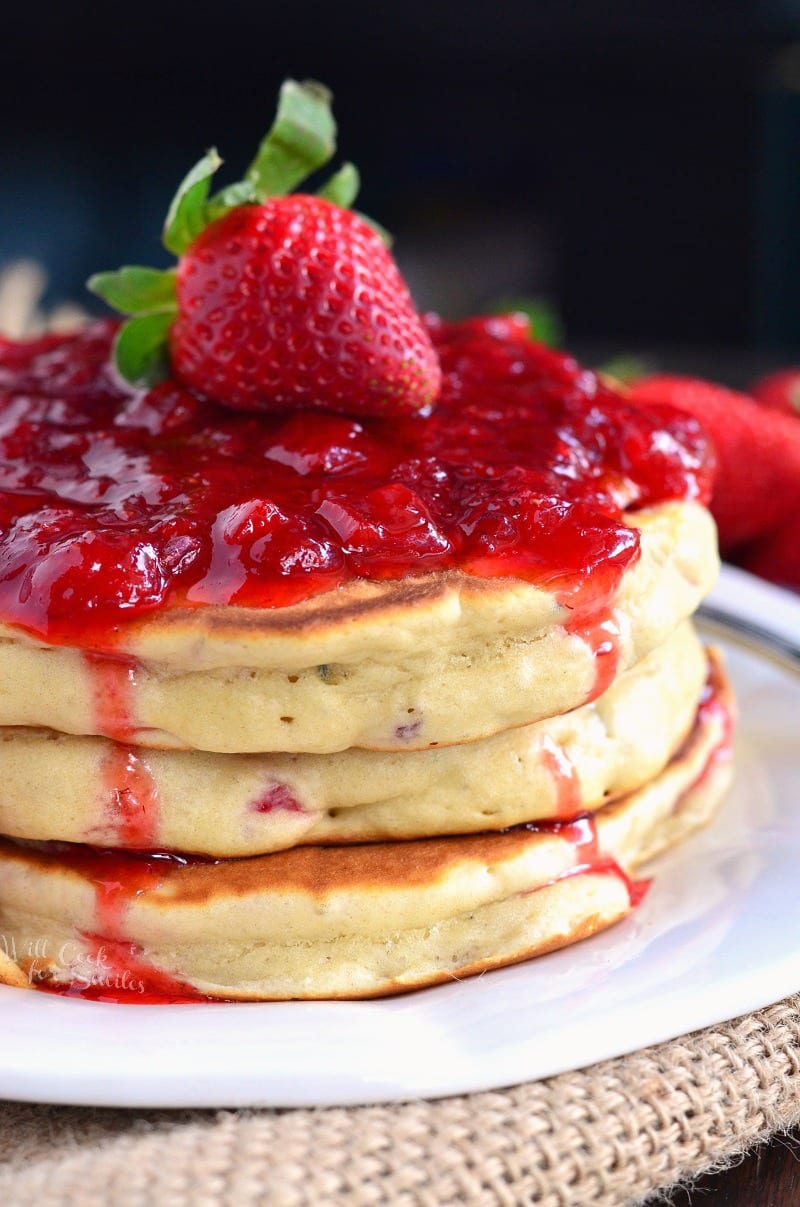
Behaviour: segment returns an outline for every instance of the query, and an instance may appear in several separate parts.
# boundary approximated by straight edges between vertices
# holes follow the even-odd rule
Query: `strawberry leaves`
[[[208,224],[207,201],[212,177],[222,163],[216,149],[211,148],[194,166],[181,183],[170,205],[165,223],[162,239],[164,246],[175,255],[180,256]]]
[[[317,196],[345,208],[351,208],[359,191],[360,179],[358,171],[353,164],[348,162],[343,165],[324,185],[317,190]]]
[[[287,194],[330,160],[335,152],[336,126],[330,109],[331,93],[313,80],[302,83],[287,79],[281,87],[276,117],[243,179],[227,186],[209,199],[210,182],[222,162],[216,150],[211,148],[185,177],[170,206],[163,234],[163,244],[175,255],[181,256],[207,225],[238,205],[262,202],[268,197]],[[358,175],[353,165],[344,165],[328,185],[341,178],[336,190],[350,200],[330,199],[343,206],[351,205],[358,190]]]
[[[175,291],[175,270],[162,271],[140,266],[126,266],[116,271],[94,274],[88,281],[88,288],[118,311],[129,314],[138,314],[176,308]]]
[[[120,329],[114,345],[114,364],[123,378],[133,384],[152,386],[169,375],[167,344],[169,330],[177,314],[176,273],[174,269],[162,271],[140,266],[126,266],[114,272],[97,273],[88,280],[88,288],[117,310],[133,316]]]
[[[280,90],[276,118],[243,178],[211,194],[212,180],[223,161],[213,147],[192,168],[181,183],[169,207],[162,236],[165,249],[180,259],[205,229],[236,207],[263,204],[269,197],[288,195],[333,158],[336,145],[336,126],[331,110],[331,93],[319,82],[286,80]],[[175,269],[161,271],[139,266],[126,266],[114,272],[97,273],[88,280],[88,288],[130,319],[120,329],[115,346],[115,364],[121,375],[133,384],[149,385],[169,374],[168,340],[170,328],[178,312]],[[359,175],[354,165],[346,163],[323,184],[318,195],[338,206],[350,209],[359,190]]]
[[[323,86],[313,81],[302,83],[286,80],[280,91],[278,109],[275,120],[246,173],[245,180],[253,186],[257,199],[288,194],[314,172],[329,162],[335,151],[336,127],[331,111],[331,93]]]
[[[177,311],[176,307],[172,310],[135,316],[122,326],[115,342],[115,362],[118,371],[128,382],[150,386],[168,377],[167,337]]]

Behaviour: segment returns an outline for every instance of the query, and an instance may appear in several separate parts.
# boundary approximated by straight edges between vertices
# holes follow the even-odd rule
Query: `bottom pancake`
[[[663,771],[644,787],[595,813],[571,821],[539,822],[498,833],[339,847],[303,847],[255,858],[216,861],[102,852],[80,847],[38,848],[4,841],[0,846],[0,944],[34,984],[70,987],[89,996],[143,998],[151,994],[267,1000],[298,998],[359,998],[408,990],[523,960],[585,938],[627,915],[638,895],[627,874],[710,819],[730,779],[730,692],[718,659],[712,656],[712,681],[688,740]]]

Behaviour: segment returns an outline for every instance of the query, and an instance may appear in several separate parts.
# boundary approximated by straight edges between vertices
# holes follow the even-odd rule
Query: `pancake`
[[[729,778],[729,689],[718,659],[714,659],[713,689],[701,705],[693,731],[664,771],[645,787],[578,821],[517,827],[503,833],[350,846],[307,847],[249,859],[213,862],[91,853],[88,849],[34,850],[4,840],[0,846],[0,935],[32,982],[144,994],[154,982],[162,990],[240,999],[355,998],[402,991],[469,975],[561,947],[600,930],[628,914],[637,896],[626,875],[656,853],[679,841],[711,817]]]
[[[198,749],[226,753],[288,752],[330,753],[353,747],[381,750],[413,750],[465,742],[572,710],[597,696],[619,674],[664,642],[710,589],[718,569],[715,530],[709,512],[694,502],[671,502],[629,518],[641,531],[641,555],[624,575],[613,602],[598,613],[572,620],[553,594],[523,581],[445,574],[385,583],[356,582],[292,608],[168,610],[140,629],[131,649],[137,656],[98,657],[66,646],[49,646],[18,635],[0,641],[0,725],[44,727],[67,733],[106,736],[149,747]]]
[[[51,840],[140,849],[165,849],[218,856],[245,856],[302,844],[401,839],[499,829],[526,821],[569,815],[596,808],[619,795],[639,787],[658,774],[691,729],[707,671],[705,652],[687,621],[666,642],[617,679],[599,699],[571,713],[460,746],[394,754],[353,749],[330,755],[221,755],[202,752],[141,750],[99,738],[63,735],[53,731],[8,728],[0,732],[0,833],[23,839]]]

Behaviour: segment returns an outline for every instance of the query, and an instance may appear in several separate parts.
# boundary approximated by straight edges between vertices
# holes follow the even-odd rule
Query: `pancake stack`
[[[354,541],[318,503],[344,498],[339,462],[343,436],[305,420],[326,465],[313,472],[289,458],[286,420],[225,419],[178,391],[130,392],[107,376],[112,327],[23,346],[6,357],[5,454],[28,493],[19,505],[6,468],[5,491],[16,507],[0,562],[0,924],[7,981],[102,998],[357,998],[410,990],[529,958],[587,937],[628,915],[645,891],[636,869],[710,819],[729,779],[731,696],[719,656],[702,649],[690,619],[718,570],[714,525],[704,504],[705,453],[696,428],[677,429],[674,417],[635,417],[615,391],[496,320],[435,332],[454,403],[439,401],[436,464],[436,549],[444,548],[446,524],[467,474],[460,419],[467,387],[489,393],[492,406],[469,420],[482,463],[468,485],[480,520],[461,520],[462,553],[436,556],[408,542],[408,495],[391,496],[406,518],[393,528],[385,517],[357,570],[280,597],[256,564],[257,516],[291,477],[293,507],[311,499],[347,554]],[[402,451],[402,475],[381,461],[379,473],[422,498],[421,458],[409,455],[410,430],[356,424],[348,438]],[[498,413],[508,370],[486,386],[487,346],[527,366],[522,385]],[[621,456],[593,434],[610,424],[646,439],[646,452]],[[308,570],[297,554],[310,546],[290,534],[281,546],[282,574],[293,584]],[[533,512],[519,481],[530,460],[549,487]],[[535,455],[518,439],[522,396],[538,447]],[[514,541],[480,533],[487,515],[513,526]],[[363,483],[353,469],[352,497],[362,500],[385,488]],[[489,447],[491,430],[511,433],[502,449]],[[506,494],[486,493],[501,467]],[[156,587],[148,550],[161,559]],[[85,368],[76,386],[64,366]]]

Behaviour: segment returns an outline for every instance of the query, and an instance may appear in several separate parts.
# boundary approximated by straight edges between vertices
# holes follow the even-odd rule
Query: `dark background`
[[[360,206],[395,231],[395,249],[420,306],[453,315],[488,308],[500,297],[543,293],[558,302],[572,343],[625,350],[651,346],[755,350],[800,348],[800,4],[703,0],[625,0],[609,4],[562,0],[412,0],[329,4],[228,0],[211,7],[144,0],[126,4],[13,0],[3,6],[0,52],[0,263],[22,255],[42,258],[51,272],[51,301],[82,296],[82,281],[92,271],[126,262],[165,263],[157,235],[174,186],[207,145],[217,144],[233,177],[244,168],[271,119],[278,85],[285,75],[320,78],[335,90],[340,152],[363,170]]]

